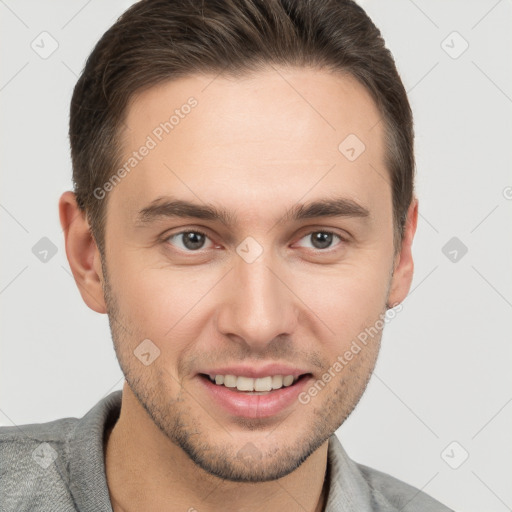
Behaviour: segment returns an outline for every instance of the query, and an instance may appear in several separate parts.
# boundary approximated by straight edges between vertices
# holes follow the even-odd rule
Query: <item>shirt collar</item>
[[[359,470],[355,462],[350,459],[341,444],[337,436],[334,434],[329,438],[328,449],[328,463],[327,467],[328,491],[328,495],[326,505],[324,512],[359,512],[363,510],[368,510],[372,499],[370,490],[366,481]]]
[[[108,395],[101,400],[82,418],[78,422],[71,435],[69,460],[70,488],[77,509],[81,512],[112,512],[109,492],[106,479],[104,453],[104,439],[105,431],[114,425],[119,416],[121,405],[122,391],[118,390]]]

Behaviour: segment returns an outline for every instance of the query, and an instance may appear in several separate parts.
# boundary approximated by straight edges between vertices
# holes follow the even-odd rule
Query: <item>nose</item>
[[[223,298],[217,309],[217,327],[221,333],[239,342],[244,343],[254,351],[264,351],[268,344],[277,337],[285,335],[290,336],[295,330],[298,322],[299,306],[300,302],[289,288],[289,274],[264,254],[255,261],[249,264],[241,258],[235,261],[235,267],[223,284]]]

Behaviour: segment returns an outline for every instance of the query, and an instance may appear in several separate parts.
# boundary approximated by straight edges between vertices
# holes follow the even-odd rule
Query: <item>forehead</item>
[[[125,164],[131,159],[122,182],[113,190],[111,199],[133,215],[143,205],[165,194],[230,206],[230,200],[245,205],[258,216],[258,210],[286,201],[296,201],[306,195],[319,195],[334,191],[368,204],[374,202],[388,186],[387,172],[384,168],[383,124],[378,110],[367,90],[353,76],[306,68],[272,68],[237,78],[221,75],[194,75],[162,83],[134,96],[127,108],[122,142]]]

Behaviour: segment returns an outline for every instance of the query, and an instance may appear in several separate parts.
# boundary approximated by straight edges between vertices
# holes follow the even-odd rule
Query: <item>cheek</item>
[[[306,273],[300,276],[296,276],[296,283],[301,283],[296,293],[316,316],[328,328],[323,328],[322,333],[318,332],[318,336],[324,339],[324,345],[330,351],[337,351],[350,344],[353,339],[367,327],[373,325],[385,308],[389,283],[388,269],[379,261],[355,265],[346,265],[333,270],[327,273],[319,273],[314,276]]]
[[[126,256],[115,261],[119,262],[112,272],[111,280],[120,314],[124,323],[130,327],[132,344],[137,345],[142,340],[147,338],[153,341],[161,350],[161,355],[167,357],[175,357],[191,347],[190,340],[198,339],[205,320],[202,316],[204,307],[202,300],[214,286],[219,277],[213,273],[200,273],[191,269],[172,269],[164,267],[149,266],[135,258],[131,260]]]

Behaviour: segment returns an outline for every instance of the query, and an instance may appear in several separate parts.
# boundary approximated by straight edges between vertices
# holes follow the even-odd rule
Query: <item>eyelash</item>
[[[169,243],[169,239],[183,235],[189,233],[193,233],[198,234],[206,238],[211,239],[205,232],[198,229],[190,229],[186,230],[183,230],[175,233],[167,234],[162,237],[162,243]],[[339,245],[348,241],[337,233],[327,230],[316,229],[307,233],[302,236],[299,240],[316,233],[321,233],[331,235],[338,238],[340,242]],[[336,250],[332,247],[324,249],[312,249],[313,251],[322,253],[326,253]],[[193,250],[186,250],[178,249],[178,251],[183,251],[187,253],[200,253],[203,249]]]

